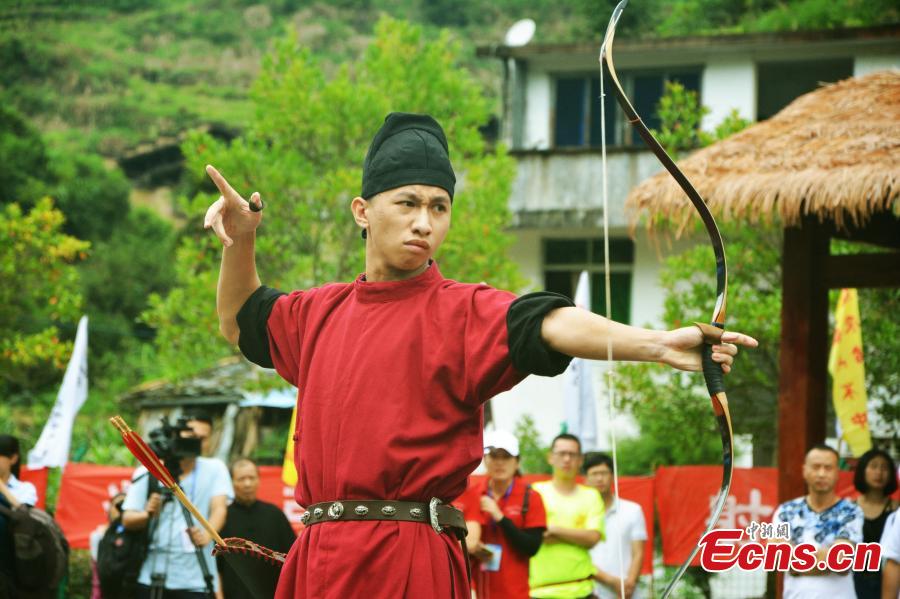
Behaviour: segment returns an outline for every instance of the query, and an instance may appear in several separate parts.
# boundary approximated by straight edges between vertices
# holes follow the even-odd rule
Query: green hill
[[[239,131],[248,120],[248,90],[273,39],[292,32],[300,42],[336,65],[355,58],[366,44],[379,14],[386,13],[432,27],[452,28],[466,46],[498,42],[514,20],[529,16],[539,22],[535,42],[582,40],[600,36],[615,0],[341,0],[329,3],[288,0],[260,3],[237,0],[107,0],[81,2],[41,0],[1,1],[0,6],[0,100],[29,117],[54,146],[119,158],[150,145],[155,147],[177,140],[186,130],[204,125]],[[897,22],[898,9],[888,0],[874,0],[863,5],[852,0],[802,0],[793,2],[716,0],[633,1],[620,26],[623,35],[680,35],[713,32],[813,28]],[[470,56],[472,65],[486,85],[486,93],[494,93],[494,66]]]

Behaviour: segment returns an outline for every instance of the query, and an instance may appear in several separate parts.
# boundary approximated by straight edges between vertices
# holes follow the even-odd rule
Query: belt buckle
[[[437,534],[442,534],[442,528],[439,523],[438,518],[438,508],[443,502],[438,498],[435,497],[430,500],[429,505],[429,517],[431,526]]]

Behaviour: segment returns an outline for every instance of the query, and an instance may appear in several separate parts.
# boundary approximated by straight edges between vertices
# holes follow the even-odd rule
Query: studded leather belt
[[[385,520],[417,522],[428,524],[439,534],[446,528],[458,537],[465,537],[466,533],[465,521],[462,512],[452,506],[443,504],[440,499],[432,498],[429,503],[383,500],[345,500],[317,503],[309,506],[300,521],[307,527],[324,522],[337,521],[366,521]]]

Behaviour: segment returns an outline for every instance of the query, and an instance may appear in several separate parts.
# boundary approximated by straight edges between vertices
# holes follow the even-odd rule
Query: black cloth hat
[[[364,163],[362,182],[362,197],[367,199],[383,191],[406,185],[417,184],[430,185],[446,189],[452,202],[456,180],[449,157],[448,144],[443,130],[433,117],[426,115],[393,112],[389,114],[370,145]]]

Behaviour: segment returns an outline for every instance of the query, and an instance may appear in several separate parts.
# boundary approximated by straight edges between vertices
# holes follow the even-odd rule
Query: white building
[[[501,136],[518,163],[518,172],[509,201],[517,240],[511,254],[535,289],[547,289],[572,296],[577,275],[583,268],[592,273],[592,310],[604,313],[603,280],[599,65],[599,40],[588,44],[494,46],[479,48],[479,55],[503,60],[505,74]],[[753,34],[632,41],[617,38],[614,55],[617,73],[635,108],[651,128],[659,126],[654,111],[666,81],[675,80],[698,92],[702,103],[710,109],[703,128],[712,129],[734,109],[751,122],[769,118],[795,98],[825,83],[888,68],[900,68],[900,29],[888,26],[813,32]],[[638,229],[634,239],[629,238],[629,222],[622,206],[629,190],[662,168],[624,121],[609,84],[605,84],[608,156],[613,318],[636,325],[660,325],[663,297],[658,281],[660,255],[677,251],[678,247],[659,246]],[[524,413],[533,416],[545,444],[560,431],[563,419],[562,378],[529,377],[523,384],[491,401],[495,425],[511,431]],[[599,448],[608,447],[609,429],[600,365],[594,368]],[[636,432],[625,417],[616,425],[616,436]],[[700,313],[685,318],[709,318]]]

